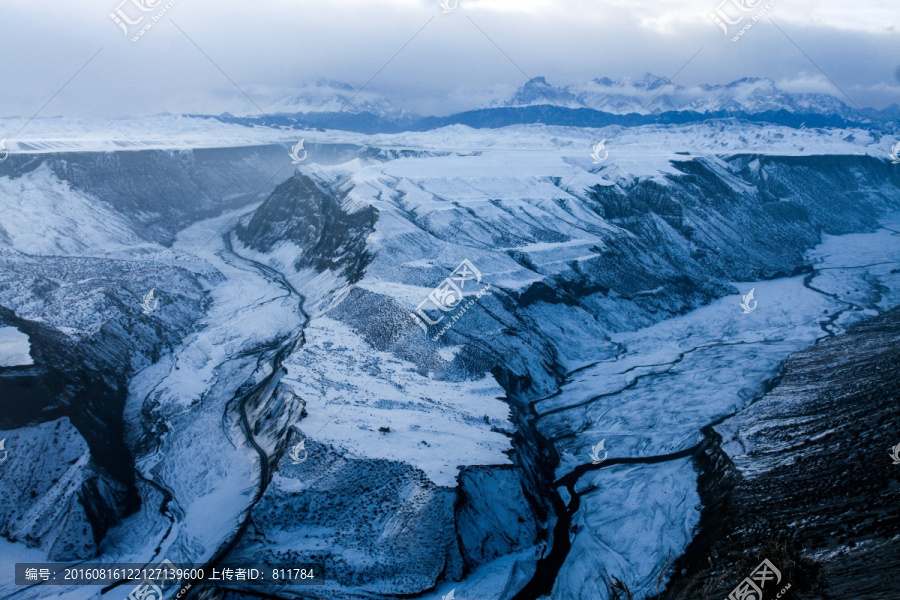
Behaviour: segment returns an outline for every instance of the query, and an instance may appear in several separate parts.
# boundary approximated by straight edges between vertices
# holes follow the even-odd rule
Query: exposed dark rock
[[[297,172],[293,177],[279,185],[248,221],[240,224],[236,230],[237,237],[246,245],[260,252],[269,252],[278,242],[292,242],[302,249],[302,254],[294,264],[296,270],[313,267],[320,272],[331,269],[340,272],[352,283],[359,280],[371,258],[365,247],[366,238],[372,231],[377,218],[377,210],[368,206],[350,214],[342,209],[339,195],[323,187],[311,178]]]
[[[523,492],[521,476],[511,467],[470,467],[462,470],[459,480],[460,484],[456,519],[461,549],[467,565],[471,569],[510,553],[528,548],[535,544],[538,525],[535,521],[534,511]]]

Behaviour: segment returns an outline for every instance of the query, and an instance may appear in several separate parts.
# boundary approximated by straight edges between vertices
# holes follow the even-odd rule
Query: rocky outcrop
[[[277,244],[291,243],[297,246],[299,251],[293,265],[297,271],[311,266],[319,272],[333,270],[346,278],[352,284],[360,279],[371,257],[365,246],[367,236],[372,232],[378,213],[371,205],[349,213],[343,209],[341,195],[298,171],[293,177],[280,184],[249,220],[240,224],[236,230],[237,237],[248,247],[263,253],[271,252]]]

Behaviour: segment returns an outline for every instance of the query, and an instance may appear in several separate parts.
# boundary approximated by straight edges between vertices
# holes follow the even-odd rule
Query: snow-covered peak
[[[559,87],[552,86],[544,77],[532,78],[507,101],[494,101],[490,107],[506,107],[551,104],[568,108],[587,108],[615,114],[649,114],[670,111],[718,112],[722,111],[756,113],[783,110],[794,113],[804,113],[848,115],[855,112],[835,96],[821,93],[793,93],[784,89],[771,79],[747,77],[722,85],[703,85],[688,87],[675,84],[667,78],[648,73],[638,77],[615,80],[605,77]]]
[[[266,110],[272,114],[323,113],[343,112],[352,114],[369,113],[380,117],[397,119],[411,117],[412,113],[398,106],[377,93],[365,90],[360,91],[348,83],[325,79],[317,79],[311,83],[303,86],[293,93],[269,105]]]
[[[565,106],[579,106],[579,100],[566,88],[558,88],[549,84],[544,77],[536,77],[531,79],[519,89],[512,99],[506,102],[494,103],[500,106],[520,106],[536,104],[553,104]]]

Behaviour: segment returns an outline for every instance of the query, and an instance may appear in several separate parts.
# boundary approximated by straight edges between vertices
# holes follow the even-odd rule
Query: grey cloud
[[[884,1],[779,3],[736,44],[727,39],[708,16],[718,2],[683,3],[666,0],[599,3],[529,0],[514,2],[461,0],[459,9],[444,16],[435,2],[417,0],[316,2],[281,0],[250,3],[227,0],[180,0],[136,43],[131,42],[109,16],[119,4],[82,0],[36,3],[20,0],[6,3],[0,33],[7,47],[0,74],[0,116],[32,115],[102,46],[103,50],[43,111],[42,116],[119,117],[188,112],[252,112],[257,108],[229,81],[229,77],[261,107],[319,77],[362,86],[378,73],[366,89],[383,94],[399,105],[420,113],[444,114],[472,108],[512,92],[530,77],[541,76],[559,86],[596,77],[620,78],[649,72],[669,77],[683,67],[675,82],[684,85],[726,83],[745,76],[766,77],[798,86],[827,87],[840,98],[818,67],[859,105],[882,107],[897,101],[899,73],[895,51],[900,34],[883,22],[889,6]],[[702,47],[703,51],[685,67],[685,62]],[[770,15],[784,33],[767,20]]]

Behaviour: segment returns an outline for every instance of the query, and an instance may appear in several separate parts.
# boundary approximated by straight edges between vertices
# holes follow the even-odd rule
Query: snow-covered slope
[[[301,127],[278,129],[267,126],[250,127],[204,118],[161,116],[146,120],[136,121],[34,119],[23,138],[6,140],[10,157],[0,165],[0,175],[17,175],[22,168],[33,168],[29,161],[42,155],[94,161],[89,171],[96,177],[109,157],[99,157],[85,152],[112,152],[114,160],[124,161],[133,151],[160,150],[157,160],[190,158],[184,152],[206,150],[196,155],[210,161],[230,153],[236,162],[228,168],[254,181],[260,177],[257,189],[280,168],[294,169],[288,158],[291,147],[302,137],[310,154],[305,164],[333,165],[347,163],[357,156],[365,162],[421,154],[439,155],[496,150],[549,153],[561,152],[584,159],[584,166],[591,165],[590,150],[599,140],[608,139],[609,163],[627,156],[657,171],[666,161],[647,164],[648,157],[677,158],[677,154],[700,155],[750,152],[776,155],[867,154],[886,159],[897,139],[862,128],[798,127],[750,123],[733,117],[677,125],[651,124],[640,126],[609,125],[574,127],[535,124],[509,126],[487,130],[456,123],[435,130],[364,134],[341,130],[334,126],[322,131]],[[112,173],[142,181],[164,171],[163,180],[180,175],[156,163],[152,169]],[[20,128],[25,120],[0,118],[0,124],[10,131]],[[240,158],[265,151],[265,164],[258,157],[241,165]],[[370,150],[361,155],[361,147]]]
[[[30,346],[28,336],[14,327],[2,327],[0,330],[0,367],[9,367],[30,365],[34,363],[30,353]]]

